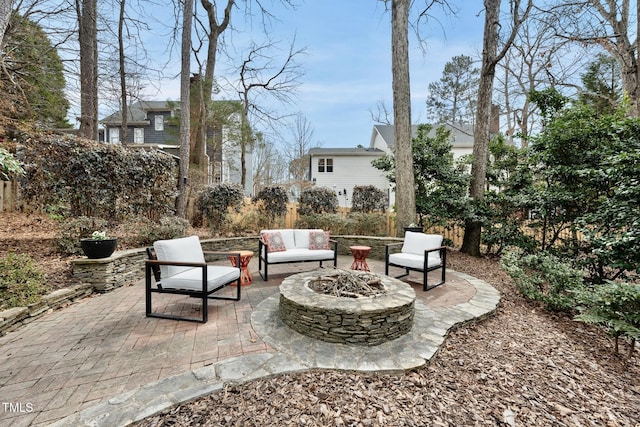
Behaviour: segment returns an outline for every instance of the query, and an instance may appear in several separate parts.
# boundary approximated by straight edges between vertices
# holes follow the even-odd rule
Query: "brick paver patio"
[[[315,268],[313,264],[308,263],[274,266],[270,268],[270,280],[264,283],[257,271],[257,262],[253,259],[250,268],[254,278],[254,284],[242,288],[243,294],[240,302],[211,301],[209,307],[209,321],[205,324],[144,317],[144,281],[103,294],[94,295],[55,312],[48,313],[25,326],[0,338],[0,425],[25,426],[46,425],[127,391],[134,390],[146,384],[184,372],[213,364],[225,358],[273,350],[255,333],[250,323],[252,310],[264,299],[278,292],[278,285],[286,275]],[[452,274],[445,285],[425,293],[418,282],[413,284],[420,301],[429,306],[445,306],[467,300],[473,296],[473,288],[464,280]],[[199,306],[188,298],[161,295],[154,297],[154,306],[162,307],[162,298],[171,298],[170,309],[194,310]],[[384,273],[383,261],[368,260],[371,271]],[[339,256],[338,266],[347,269],[353,260],[346,256]],[[412,273],[410,278],[421,281],[419,273]]]

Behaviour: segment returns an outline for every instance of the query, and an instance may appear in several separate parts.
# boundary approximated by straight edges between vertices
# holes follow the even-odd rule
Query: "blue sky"
[[[295,34],[297,48],[306,47],[307,54],[300,59],[305,71],[296,97],[297,105],[286,107],[280,105],[275,108],[302,112],[314,130],[313,142],[323,147],[354,147],[360,144],[368,147],[373,124],[370,111],[375,110],[378,102],[383,101],[390,110],[392,101],[390,12],[386,12],[380,1],[349,0],[305,0],[294,10],[272,9],[278,18],[270,35],[273,40],[282,40],[285,47]],[[428,84],[439,79],[446,62],[456,55],[465,54],[475,58],[481,47],[484,15],[481,1],[453,0],[451,4],[459,10],[457,16],[447,16],[439,9],[432,10],[435,18],[421,28],[421,35],[426,41],[426,53],[421,50],[414,34],[410,36],[410,64],[412,99],[412,116],[414,124],[425,120],[425,104]],[[164,85],[158,99],[178,99],[180,91],[176,79]],[[259,43],[259,29],[233,35],[235,44],[253,34]],[[275,8],[278,2],[269,3]],[[217,71],[224,69],[221,63]]]

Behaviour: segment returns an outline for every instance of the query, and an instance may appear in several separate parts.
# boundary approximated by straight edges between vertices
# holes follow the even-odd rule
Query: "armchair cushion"
[[[421,260],[424,255],[424,251],[437,248],[442,246],[443,236],[440,235],[428,234],[406,231],[404,242],[401,251],[404,254],[419,255]],[[435,260],[437,265],[440,261],[440,256],[438,251],[429,252],[429,263],[431,263],[431,259]]]
[[[202,291],[203,287],[202,277],[203,273],[202,268],[192,268],[162,280],[162,284],[165,289],[184,289],[189,290]],[[226,284],[241,277],[239,268],[228,266],[216,266],[210,265],[206,267],[207,269],[207,291],[210,291]]]
[[[189,237],[166,240],[161,240],[154,242],[153,246],[155,250],[158,260],[163,261],[185,262],[194,263],[206,263],[198,235]],[[163,284],[166,279],[193,268],[192,266],[183,266],[161,265],[160,267]]]

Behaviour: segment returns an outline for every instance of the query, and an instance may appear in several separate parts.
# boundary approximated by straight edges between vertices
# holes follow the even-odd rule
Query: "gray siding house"
[[[179,113],[179,103],[163,101],[138,101],[129,107],[127,113],[127,134],[126,141],[122,141],[121,135],[122,119],[122,112],[118,111],[106,117],[98,122],[104,126],[104,142],[109,143],[142,144],[165,145],[178,145],[179,133],[179,126],[170,124],[170,119]]]
[[[180,102],[162,101],[138,101],[130,106],[127,113],[127,130],[126,141],[122,141],[122,112],[118,111],[106,117],[99,121],[104,127],[101,133],[100,140],[105,143],[122,144],[132,148],[141,148],[160,149],[176,156],[179,156],[179,126],[171,123],[177,123],[171,118],[179,118],[180,110]],[[207,134],[208,139],[215,140],[215,144],[207,144],[207,154],[210,160],[208,183],[218,182],[241,183],[241,171],[240,151],[234,140],[240,126],[240,117],[234,112],[222,128],[208,129]],[[245,194],[251,195],[253,185],[252,174],[248,172],[245,184]],[[252,171],[252,152],[247,152],[245,160],[245,166],[248,171]],[[231,101],[217,101],[225,104]],[[212,145],[218,148],[213,152]]]

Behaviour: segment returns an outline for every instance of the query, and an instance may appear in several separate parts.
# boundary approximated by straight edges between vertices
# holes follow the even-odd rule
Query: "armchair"
[[[145,280],[146,316],[169,319],[193,321],[206,323],[208,319],[208,299],[228,300],[239,301],[241,296],[240,276],[240,254],[225,252],[203,252],[198,236],[190,237],[156,241],[147,251],[149,258],[145,263]],[[200,319],[153,312],[152,307],[152,293],[162,293],[186,295],[195,298],[199,298],[202,302],[202,316]],[[238,257],[237,267],[213,265],[208,264],[205,260],[205,255],[234,256]],[[211,296],[216,292],[235,282],[236,286],[235,296]],[[156,286],[152,286],[151,276],[153,272]]]
[[[423,290],[426,291],[445,283],[446,267],[446,247],[442,246],[443,236],[439,235],[428,234],[406,231],[404,242],[394,243],[385,245],[385,274],[389,276],[389,266],[397,267],[405,269],[406,273],[395,277],[398,278],[403,277],[408,275],[410,270],[423,272]],[[433,285],[429,286],[428,281],[428,272],[432,271],[441,269],[441,276],[440,281]],[[401,247],[400,253],[395,251]]]

